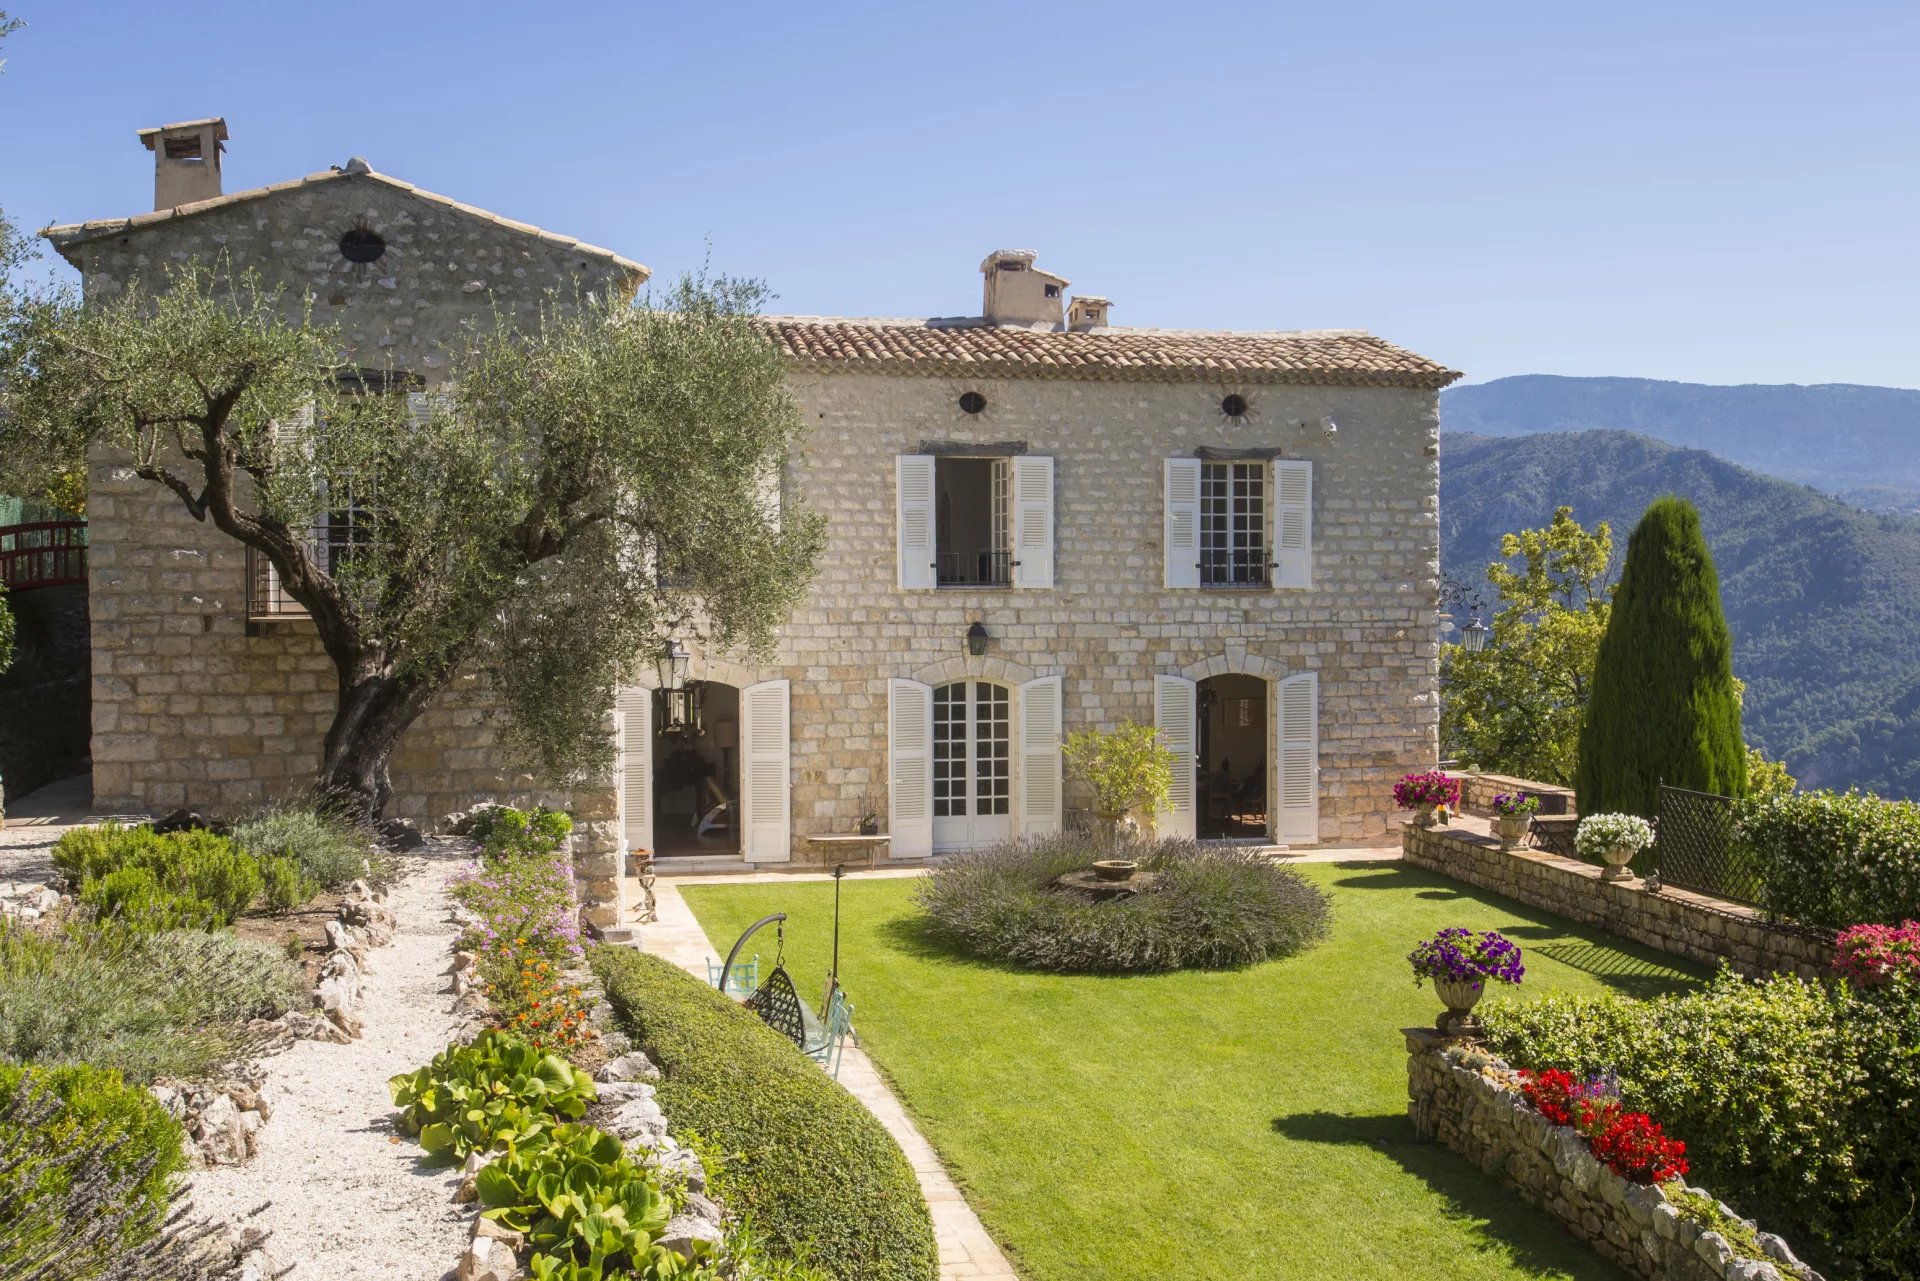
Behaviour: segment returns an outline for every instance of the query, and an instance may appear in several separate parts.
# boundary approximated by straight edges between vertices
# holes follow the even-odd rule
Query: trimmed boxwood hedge
[[[661,958],[616,946],[599,946],[589,956],[624,1030],[662,1070],[658,1096],[677,1136],[693,1136],[728,1156],[723,1188],[731,1209],[748,1213],[780,1254],[799,1254],[841,1281],[933,1281],[939,1268],[929,1213],[908,1160],[879,1122],[821,1069],[743,1007]]]
[[[1762,887],[1762,907],[1776,917],[1839,930],[1860,923],[1896,924],[1920,917],[1920,805],[1855,792],[1839,793],[1828,791],[1743,800],[1735,808],[1736,849],[1750,864]]]

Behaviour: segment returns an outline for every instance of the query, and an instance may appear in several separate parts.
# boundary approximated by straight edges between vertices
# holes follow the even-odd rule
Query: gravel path
[[[437,855],[415,861],[388,899],[399,926],[393,944],[368,952],[364,1037],[346,1046],[304,1040],[264,1062],[272,1119],[259,1132],[257,1157],[243,1166],[206,1169],[191,1177],[195,1210],[211,1219],[236,1221],[265,1200],[273,1204],[253,1222],[272,1233],[267,1250],[294,1281],[434,1281],[450,1273],[469,1240],[468,1213],[451,1201],[459,1172],[422,1168],[416,1143],[396,1136],[387,1079],[426,1064],[454,1035],[448,968],[453,927],[442,888],[462,859]]]

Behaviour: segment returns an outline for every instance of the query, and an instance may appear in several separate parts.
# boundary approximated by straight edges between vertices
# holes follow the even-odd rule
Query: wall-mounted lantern
[[[967,652],[974,657],[985,656],[992,638],[982,622],[976,621],[969,627],[965,637]]]

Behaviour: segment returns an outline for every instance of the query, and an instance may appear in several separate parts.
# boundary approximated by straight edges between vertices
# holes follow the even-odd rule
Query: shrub
[[[267,810],[237,824],[230,835],[234,844],[264,864],[277,857],[294,859],[302,875],[325,889],[340,890],[356,879],[364,878],[375,885],[392,882],[397,869],[393,857],[375,847],[365,832],[346,819],[309,808],[290,807]]]
[[[1891,924],[1920,916],[1920,805],[1850,791],[1802,793],[1739,801],[1734,809],[1735,850],[1751,866],[1761,885],[1762,907],[1774,917],[1837,930],[1860,923]]]
[[[306,994],[301,972],[271,945],[237,939],[228,933],[168,932],[143,934],[121,929],[74,925],[64,933],[48,935],[0,920],[0,1058],[66,1064],[85,1062],[121,1070],[131,1081],[146,1082],[161,1074],[191,1078],[243,1053],[253,1041],[243,1025],[252,1018],[271,1018],[305,1003]]]
[[[495,1025],[528,1041],[536,1050],[569,1056],[595,1038],[588,1004],[579,987],[561,982],[551,961],[540,954],[504,941],[479,955],[479,971]]]
[[[1518,1006],[1500,1002],[1484,1012],[1490,1046],[1517,1064],[1564,1066],[1577,1076],[1615,1073],[1622,1107],[1646,1111],[1686,1136],[1694,1175],[1743,1213],[1790,1238],[1823,1273],[1875,1278],[1920,1275],[1920,1240],[1909,1219],[1920,1192],[1920,1111],[1910,1102],[1920,1094],[1920,1003],[1903,984],[1861,992],[1782,976],[1749,983],[1724,972],[1703,992],[1650,999],[1550,997]]]
[[[1330,898],[1291,870],[1242,850],[1200,847],[1189,841],[1170,840],[1108,843],[1070,834],[1030,841],[1012,841],[951,856],[922,882],[917,894],[938,932],[974,954],[1040,969],[1073,972],[1165,971],[1179,968],[1237,966],[1298,952],[1323,938],[1329,928]],[[1107,857],[1133,857],[1154,878],[1143,891],[1125,899],[1101,901],[1055,887],[1056,878]]]
[[[591,1078],[556,1055],[542,1053],[521,1039],[494,1028],[484,1032],[470,1044],[452,1043],[426,1067],[390,1078],[389,1087],[394,1103],[402,1109],[400,1126],[405,1134],[417,1136],[429,1160],[445,1164],[498,1145],[512,1146],[542,1132],[557,1120],[579,1119],[597,1095]]]
[[[1592,814],[1617,811],[1651,818],[1657,811],[1659,783],[1736,797],[1746,794],[1746,754],[1741,735],[1739,698],[1731,664],[1732,638],[1723,614],[1717,573],[1695,507],[1684,499],[1668,495],[1652,501],[1630,537],[1618,587],[1595,660],[1586,717],[1579,736],[1575,783],[1579,813]]]
[[[1920,921],[1908,920],[1898,927],[1878,925],[1860,925],[1841,932],[1837,937],[1834,972],[1863,988],[1901,982],[1920,983]]]
[[[59,1259],[52,1276],[91,1276],[100,1265],[146,1244],[159,1233],[169,1205],[171,1178],[186,1167],[183,1130],[145,1090],[125,1084],[116,1071],[84,1066],[0,1065],[0,1276],[44,1276],[35,1267]]]
[[[489,862],[516,858],[557,854],[572,829],[572,820],[567,814],[541,806],[529,811],[497,805],[483,808],[471,821],[469,834],[481,844],[483,855]]]
[[[265,859],[260,865],[263,882],[263,895],[266,906],[273,912],[283,915],[313,898],[321,889],[318,883],[306,877],[297,861],[289,856]]]
[[[1065,763],[1072,774],[1086,781],[1094,793],[1098,813],[1114,818],[1133,812],[1150,814],[1166,808],[1175,760],[1154,726],[1128,721],[1111,731],[1084,730],[1069,735],[1064,744]]]
[[[112,823],[68,833],[55,844],[52,860],[94,907],[146,928],[174,928],[187,921],[199,921],[208,929],[223,926],[246,910],[263,886],[258,862],[226,838],[204,829],[160,834],[147,827],[126,828]],[[110,881],[110,888],[94,889],[95,884]],[[149,875],[119,875],[131,871],[144,871]]]
[[[622,947],[599,946],[589,956],[623,1028],[663,1071],[658,1096],[682,1141],[700,1140],[732,1155],[716,1185],[730,1209],[747,1215],[781,1255],[807,1258],[814,1267],[840,1281],[931,1281],[939,1271],[931,1224],[912,1167],[880,1123],[824,1072],[750,1012],[664,960]]]

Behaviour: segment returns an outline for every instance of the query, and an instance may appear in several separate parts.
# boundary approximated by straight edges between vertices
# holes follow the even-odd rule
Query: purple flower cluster
[[[449,893],[479,918],[463,937],[463,946],[482,948],[502,940],[520,943],[564,967],[576,966],[583,958],[573,866],[567,853],[474,862],[466,866],[449,881]]]
[[[1538,811],[1540,802],[1538,797],[1526,792],[1502,793],[1495,794],[1491,806],[1496,814],[1506,816],[1518,816],[1531,814]]]
[[[1408,957],[1413,969],[1416,986],[1426,979],[1469,983],[1477,987],[1490,980],[1511,984],[1519,984],[1524,976],[1521,948],[1494,930],[1480,933],[1461,927],[1443,928],[1431,939],[1422,942]]]

